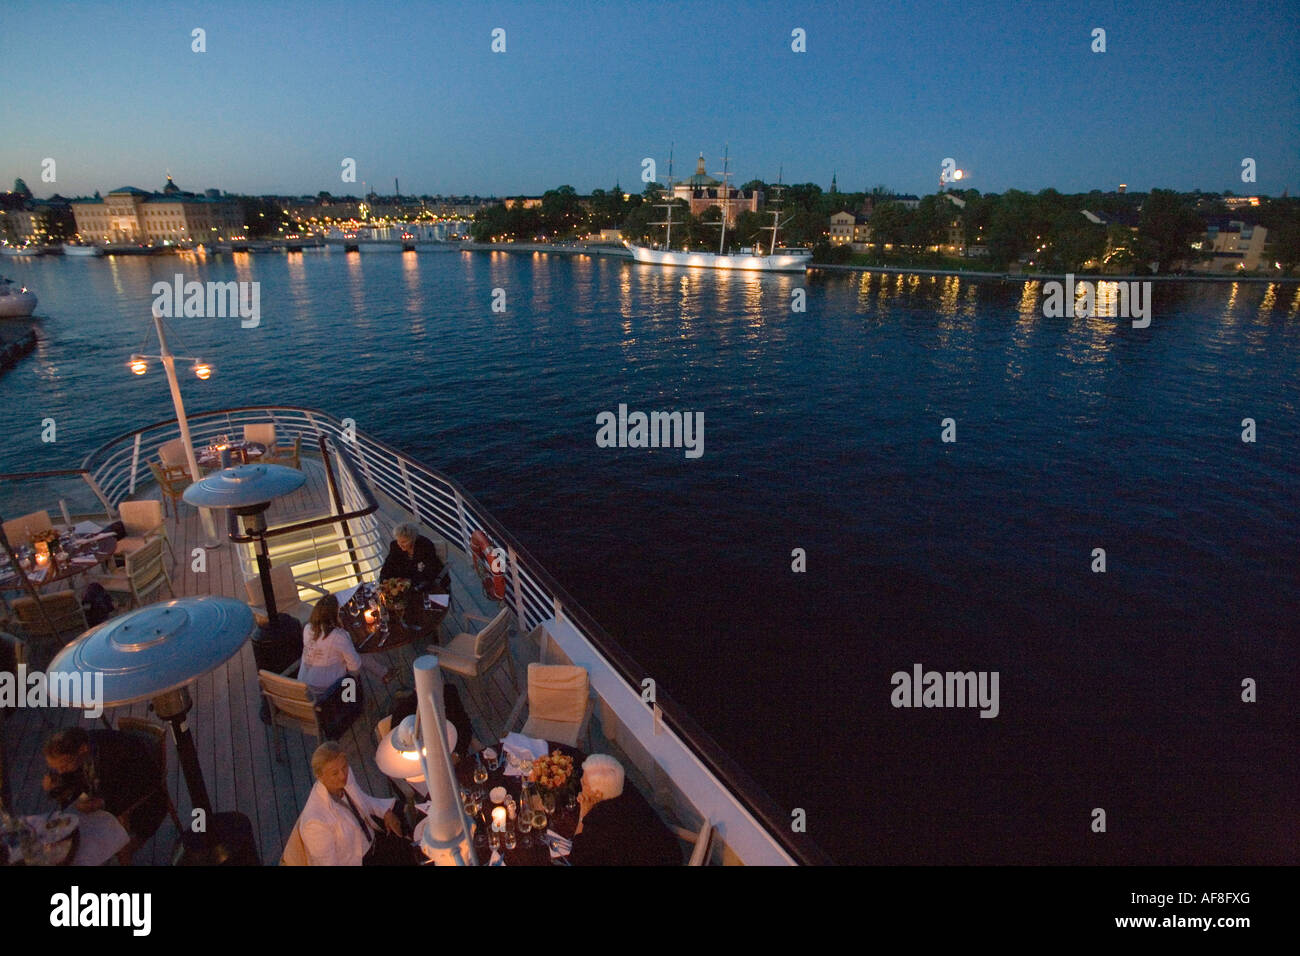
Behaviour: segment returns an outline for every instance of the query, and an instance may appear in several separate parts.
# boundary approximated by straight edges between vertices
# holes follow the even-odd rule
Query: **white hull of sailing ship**
[[[625,242],[635,261],[650,264],[710,268],[743,271],[805,272],[811,260],[811,253],[806,251],[801,253],[776,253],[768,255],[750,254],[724,254],[653,249]]]

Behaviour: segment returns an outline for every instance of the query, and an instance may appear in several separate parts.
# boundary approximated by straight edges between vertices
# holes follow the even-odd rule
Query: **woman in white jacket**
[[[358,675],[363,666],[377,676],[386,676],[384,664],[369,658],[363,658],[356,650],[350,637],[340,623],[338,598],[327,594],[318,601],[304,630],[303,650],[297,679],[306,683],[317,698],[325,697],[336,682],[346,675]]]
[[[312,768],[317,780],[299,819],[299,830],[311,866],[360,866],[381,831],[372,817],[380,817],[388,831],[402,837],[401,823],[392,808],[396,798],[381,799],[368,796],[357,784],[350,772],[345,754],[337,743],[328,741],[318,747],[312,756]]]

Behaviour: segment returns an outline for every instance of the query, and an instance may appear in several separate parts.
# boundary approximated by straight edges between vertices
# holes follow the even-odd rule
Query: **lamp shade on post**
[[[208,830],[185,835],[190,862],[256,862],[256,847],[250,847],[251,825],[239,814],[214,814],[187,718],[192,705],[188,684],[235,656],[254,629],[253,613],[243,602],[227,597],[194,597],[156,603],[124,614],[93,628],[59,652],[47,671],[51,701],[60,706],[84,706],[82,701],[61,698],[69,692],[76,694],[91,678],[96,686],[102,678],[101,703],[107,709],[150,699],[157,714],[171,724],[173,738],[194,809],[203,811]]]
[[[183,493],[183,500],[195,507],[229,509],[245,519],[245,530],[256,537],[258,542],[257,560],[267,615],[273,626],[277,615],[265,537],[266,524],[264,514],[273,499],[295,492],[306,483],[306,475],[298,470],[277,465],[253,464],[223,469],[189,486]]]

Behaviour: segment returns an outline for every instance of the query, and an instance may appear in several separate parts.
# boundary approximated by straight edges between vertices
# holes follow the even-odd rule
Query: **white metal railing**
[[[237,408],[189,416],[189,426],[196,445],[225,433],[241,438],[244,424],[274,423],[279,444],[301,436],[305,448],[314,447],[323,435],[333,448],[344,453],[362,480],[391,499],[470,558],[470,537],[479,529],[506,552],[506,603],[515,611],[520,629],[526,633],[544,621],[559,620],[574,631],[625,684],[639,692],[640,674],[644,673],[508,534],[471,498],[447,477],[326,413],[310,409],[278,406]],[[689,718],[666,705],[661,711],[684,744],[728,792],[759,819],[769,836],[795,858],[824,863],[827,858],[813,845],[788,838],[786,816]],[[83,465],[101,496],[115,506],[151,479],[147,463],[157,458],[160,446],[180,435],[176,421],[160,422],[112,440],[88,456]],[[374,514],[350,521],[350,534],[365,577],[373,577],[381,562],[386,536]],[[320,540],[338,541],[344,549],[338,568],[317,567],[320,585],[337,589],[359,580],[338,528],[321,531]],[[348,468],[337,468],[338,488],[345,512],[361,507],[366,498]],[[247,575],[254,574],[251,545],[240,554]],[[318,542],[314,539],[300,549],[303,556]]]

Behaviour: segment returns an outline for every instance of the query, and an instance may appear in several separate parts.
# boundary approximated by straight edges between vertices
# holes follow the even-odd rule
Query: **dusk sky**
[[[362,193],[362,181],[387,194],[398,176],[403,193],[534,194],[566,182],[582,192],[615,184],[639,192],[642,157],[654,157],[663,182],[672,142],[677,176],[689,175],[701,150],[715,173],[728,143],[737,184],[753,178],[828,185],[835,171],[842,191],[884,186],[919,195],[935,191],[942,159],[952,156],[980,191],[1159,187],[1276,195],[1300,192],[1300,6],[1293,2],[848,3],[766,2],[736,4],[569,2],[387,4],[362,2],[76,3],[6,0],[0,15],[4,134],[0,139],[0,185],[22,176],[37,196],[90,194],[124,185],[160,189],[167,169],[182,188],[254,193]],[[357,159],[357,184],[339,179],[343,157]],[[41,182],[43,158],[56,159],[57,182]],[[191,52],[191,30],[205,29],[207,52]],[[1257,183],[1240,180],[1245,157],[1257,161]],[[506,30],[506,53],[490,52],[495,27]],[[1106,30],[1106,53],[1091,52],[1094,27]],[[793,29],[806,30],[807,53],[791,51]]]

